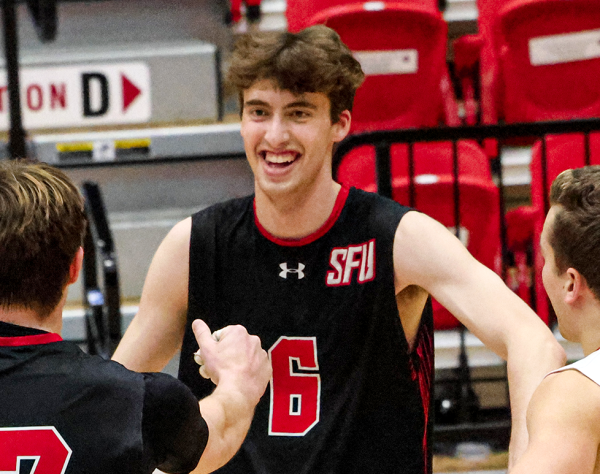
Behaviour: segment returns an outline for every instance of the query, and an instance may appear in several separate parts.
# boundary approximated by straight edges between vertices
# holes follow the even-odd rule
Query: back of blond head
[[[86,224],[83,199],[74,183],[61,171],[46,164],[22,160],[0,161],[0,306],[7,308],[22,308],[35,310],[42,316],[52,311],[59,302],[68,279],[70,266],[83,240]]]

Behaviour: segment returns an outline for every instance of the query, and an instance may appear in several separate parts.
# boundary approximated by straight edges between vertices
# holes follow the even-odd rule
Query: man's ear
[[[338,122],[334,123],[333,138],[333,142],[339,142],[343,140],[348,134],[350,130],[351,122],[351,114],[349,110],[345,110],[341,112]]]
[[[75,256],[70,266],[69,275],[69,279],[68,284],[72,284],[77,281],[83,264],[83,258],[84,254],[83,247],[79,247]]]
[[[583,294],[588,288],[587,283],[585,279],[580,272],[573,268],[568,268],[565,273],[565,287],[564,285],[565,293],[565,303],[573,305]]]

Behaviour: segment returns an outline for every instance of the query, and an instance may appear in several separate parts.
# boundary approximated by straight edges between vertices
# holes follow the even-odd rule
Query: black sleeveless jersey
[[[188,472],[196,467],[208,438],[208,429],[200,414],[196,398],[187,387],[176,379],[165,374],[144,374],[131,372],[119,364],[86,354],[75,344],[62,340],[59,335],[0,322],[0,471],[26,474],[150,474],[158,467],[166,472]]]
[[[258,335],[272,362],[273,377],[257,408],[250,431],[239,453],[219,473],[243,474],[318,474],[385,473],[420,474],[431,472],[428,439],[431,430],[429,412],[433,365],[432,316],[429,302],[424,312],[415,349],[410,353],[396,306],[393,265],[393,243],[396,229],[402,217],[409,209],[377,195],[353,189],[341,188],[331,218],[315,234],[300,240],[281,240],[270,235],[255,219],[253,196],[215,205],[192,216],[189,279],[188,321],[182,349],[179,376],[199,398],[208,395],[213,387],[211,383],[198,378],[198,368],[191,355],[198,348],[190,324],[196,318],[203,318],[212,330],[233,324],[243,324],[252,335]]]

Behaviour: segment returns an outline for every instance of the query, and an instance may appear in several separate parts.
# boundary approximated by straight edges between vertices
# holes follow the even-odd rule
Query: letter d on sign
[[[95,117],[103,115],[108,111],[109,105],[109,85],[107,77],[103,74],[99,73],[82,73],[83,112],[84,117]]]

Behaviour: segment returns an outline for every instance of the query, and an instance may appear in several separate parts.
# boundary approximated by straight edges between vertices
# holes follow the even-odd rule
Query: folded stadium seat
[[[459,176],[459,218],[460,224],[458,236],[475,258],[498,273],[501,271],[500,218],[499,192],[492,179],[487,156],[475,142],[461,140],[458,144]],[[413,155],[414,159],[414,207],[439,221],[453,232],[456,232],[454,181],[452,144],[445,143],[418,143],[414,145]],[[339,182],[371,192],[377,192],[375,162],[373,153],[361,153],[361,147],[343,158],[337,170],[336,177]],[[408,145],[398,144],[391,147],[392,196],[395,201],[411,206],[408,159]],[[434,300],[434,327],[439,330],[458,327],[459,323],[446,309]]]
[[[540,251],[539,242],[547,210],[549,190],[552,182],[561,172],[567,169],[577,168],[590,164],[600,164],[600,133],[592,133],[589,137],[589,158],[586,158],[586,146],[584,134],[552,135],[546,138],[545,182],[544,177],[542,154],[542,145],[540,141],[535,143],[532,150],[531,173],[531,194],[532,206],[518,208],[507,213],[507,242],[509,249],[515,253],[518,259],[523,260],[523,254],[528,248],[532,248],[533,279],[521,278],[521,286],[519,294],[536,309],[539,316],[547,323],[552,323],[548,303],[541,276],[544,261]],[[524,288],[528,283],[530,288]]]
[[[295,33],[305,28],[310,25],[310,18],[322,10],[332,7],[350,3],[354,3],[354,1],[344,0],[286,0],[286,10],[285,14],[287,22],[287,28],[289,32]]]
[[[478,22],[481,47],[478,61],[473,60],[469,47],[474,38],[459,38],[454,44],[456,62],[466,64],[470,63],[479,72],[481,122],[485,124],[559,120],[600,116],[600,91],[597,80],[600,69],[600,3],[596,0],[478,0]],[[495,144],[488,140],[486,149],[492,157],[498,155]],[[466,67],[462,72],[463,76],[470,75]],[[472,117],[467,117],[468,124],[472,121]],[[463,92],[468,96],[472,91]]]
[[[503,117],[506,122],[556,120],[600,116],[600,89],[598,81],[600,74],[600,2],[593,0],[513,0],[500,9],[498,19],[492,32],[498,39],[498,54],[502,76]]]
[[[309,24],[323,23],[334,29],[353,52],[362,65],[366,75],[365,83],[358,89],[354,102],[352,132],[432,126],[442,123],[449,125],[460,125],[458,111],[446,63],[447,25],[434,3],[428,1],[408,2],[395,3],[375,2],[348,3],[324,9],[311,17]]]
[[[597,78],[600,73],[600,3],[596,0],[478,0],[479,19],[478,17],[479,35],[483,40],[479,59],[482,123],[496,123],[502,120],[509,123],[592,117],[600,115],[600,89],[597,85]],[[461,42],[473,40],[461,37],[458,41],[458,55],[472,53]],[[468,59],[459,58],[459,62],[468,62]]]
[[[356,3],[362,3],[355,0],[287,0],[286,5],[286,11],[287,29],[291,32],[297,32],[313,24],[312,17],[323,10],[333,7]],[[396,2],[391,2],[373,1],[365,2],[366,8],[377,9],[384,3],[395,3],[410,4],[437,8],[437,0],[396,0]]]

